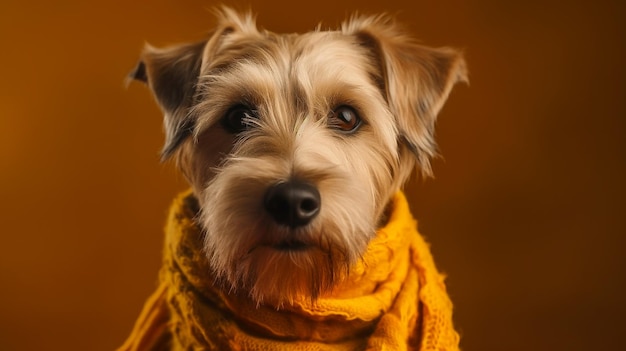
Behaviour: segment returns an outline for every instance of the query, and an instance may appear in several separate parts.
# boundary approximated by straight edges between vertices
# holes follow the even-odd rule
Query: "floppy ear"
[[[226,37],[236,32],[240,33],[257,32],[253,17],[249,14],[240,15],[228,7],[223,7],[215,11],[219,21],[217,28],[208,40],[189,44],[185,44],[159,49],[146,45],[141,55],[140,60],[135,69],[129,74],[129,78],[147,83],[163,112],[166,137],[165,144],[161,153],[162,160],[166,159],[193,133],[195,126],[195,120],[190,113],[196,102],[198,93],[197,89],[202,69],[216,52]]]
[[[165,145],[162,151],[162,158],[166,159],[192,132],[194,127],[193,119],[189,117],[189,111],[193,103],[202,61],[202,55],[206,42],[202,42],[159,49],[146,45],[137,66],[134,71],[130,73],[130,78],[144,82],[148,85],[163,112],[166,135]]]
[[[467,73],[464,59],[458,51],[450,48],[431,48],[420,45],[401,30],[388,16],[354,18],[343,25],[344,33],[355,35],[361,44],[371,51],[382,73],[382,79],[380,83],[392,111],[395,117],[401,140],[415,155],[423,173],[427,175],[431,175],[430,158],[438,154],[434,136],[434,130],[436,118],[454,85],[459,81],[468,82]]]

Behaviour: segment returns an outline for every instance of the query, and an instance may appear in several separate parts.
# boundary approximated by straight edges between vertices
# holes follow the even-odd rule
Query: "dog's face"
[[[341,30],[282,35],[258,30],[251,16],[223,9],[220,14],[220,23],[210,38],[198,43],[163,49],[147,48],[133,77],[147,82],[164,112],[167,138],[163,153],[164,158],[173,157],[191,184],[201,206],[199,222],[205,231],[205,249],[215,274],[232,290],[246,291],[257,303],[268,302],[280,305],[302,295],[314,298],[329,290],[344,277],[350,267],[364,252],[377,227],[384,224],[386,206],[416,167],[429,174],[429,159],[435,152],[433,133],[435,118],[455,82],[466,79],[463,59],[452,49],[432,49],[417,45],[384,17],[355,18],[343,24]]]

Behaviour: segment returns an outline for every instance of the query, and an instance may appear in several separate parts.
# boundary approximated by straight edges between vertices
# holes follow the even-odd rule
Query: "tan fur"
[[[424,174],[430,174],[429,159],[437,153],[433,133],[436,116],[455,82],[467,80],[464,62],[459,52],[449,48],[433,49],[418,45],[388,17],[355,17],[345,22],[338,31],[314,31],[299,35],[281,35],[257,29],[253,17],[224,8],[219,13],[219,24],[210,38],[199,43],[163,49],[146,48],[135,77],[147,81],[164,111],[167,138],[163,153],[165,158],[172,155],[192,186],[201,208],[199,220],[206,232],[205,247],[212,269],[230,290],[245,290],[258,303],[268,301],[279,305],[303,294],[315,298],[330,291],[365,250],[383,216],[388,201],[403,185],[418,165]],[[299,179],[315,185],[321,194],[322,203],[319,214],[310,224],[296,229],[276,224],[263,208],[263,197],[268,187],[290,179]],[[230,134],[220,122],[230,108],[238,103],[253,106],[260,118],[248,121],[252,126],[239,134]],[[329,114],[342,104],[353,107],[365,122],[354,134],[343,134],[329,127]],[[310,245],[308,250],[278,250],[273,246],[293,239]]]

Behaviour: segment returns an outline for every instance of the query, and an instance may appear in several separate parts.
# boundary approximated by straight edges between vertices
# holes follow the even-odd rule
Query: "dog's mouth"
[[[282,241],[276,244],[272,245],[273,248],[280,251],[302,251],[306,250],[311,247],[310,246],[310,245],[304,242],[295,240],[291,240],[287,241]]]
[[[315,246],[309,243],[303,241],[297,240],[282,240],[284,241],[267,242],[261,243],[250,248],[250,249],[247,253],[248,255],[253,254],[256,250],[263,249],[269,249],[285,253],[305,252],[315,247]]]

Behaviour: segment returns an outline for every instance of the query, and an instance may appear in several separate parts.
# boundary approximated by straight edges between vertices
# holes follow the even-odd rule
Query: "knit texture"
[[[416,222],[410,213],[407,201],[402,193],[395,194],[388,223],[378,231],[361,260],[353,265],[347,278],[329,293],[313,302],[306,295],[299,298],[292,304],[278,309],[274,306],[258,306],[244,294],[230,293],[214,285],[215,280],[202,249],[202,232],[194,221],[196,211],[195,200],[189,191],[178,196],[172,205],[167,225],[163,268],[160,275],[160,286],[147,302],[131,334],[119,351],[160,350],[249,350],[253,351],[288,350],[375,350],[458,351],[459,337],[452,324],[452,304],[446,292],[444,277],[436,269],[428,245],[416,230]]]

